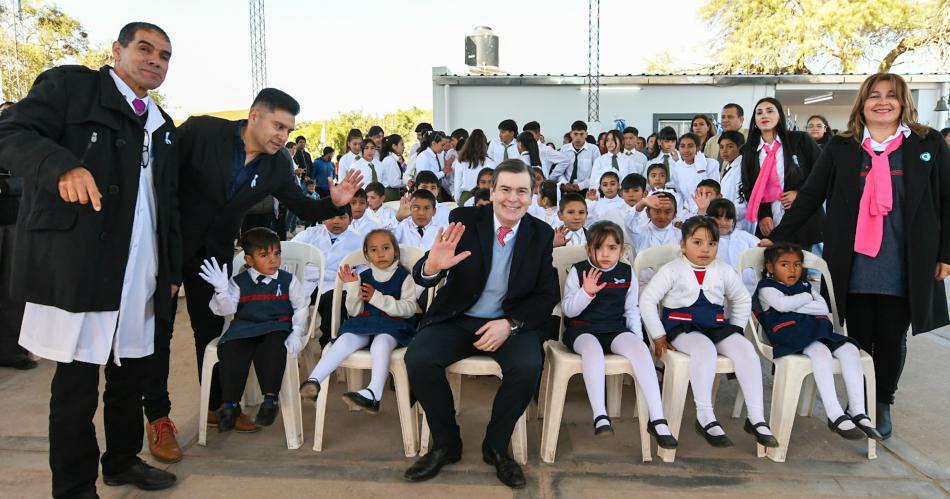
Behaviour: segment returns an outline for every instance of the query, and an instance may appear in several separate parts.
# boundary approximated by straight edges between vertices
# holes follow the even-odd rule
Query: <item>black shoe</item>
[[[428,454],[418,459],[404,474],[404,478],[411,482],[415,482],[424,481],[433,478],[438,475],[443,466],[456,463],[461,460],[462,450],[461,441],[458,446],[438,448],[430,450]]]
[[[657,433],[656,426],[661,424],[669,426],[665,419],[656,419],[658,420],[648,421],[647,430],[656,440],[658,447],[666,449],[675,449],[678,445],[677,439],[671,435],[661,435]]]
[[[0,367],[7,367],[19,370],[28,370],[36,368],[38,366],[37,362],[26,356],[18,356],[10,360],[0,361]]]
[[[239,416],[241,416],[241,409],[240,405],[229,407],[222,405],[216,412],[218,419],[218,423],[217,428],[219,433],[231,431],[235,428],[235,424]]]
[[[493,465],[496,469],[496,476],[502,483],[513,489],[525,488],[526,482],[522,469],[518,463],[505,452],[498,452],[483,443],[482,449],[484,462],[488,464]]]
[[[773,435],[760,433],[755,429],[759,427],[763,427],[770,430],[768,424],[764,421],[753,425],[749,419],[745,419],[744,431],[755,436],[758,444],[770,448],[775,448],[779,447],[779,443]]]
[[[865,433],[857,427],[849,429],[842,429],[840,426],[843,422],[852,421],[846,413],[833,421],[828,420],[828,428],[842,437],[848,440],[857,440],[865,438]]]
[[[321,385],[316,380],[312,379],[308,379],[300,385],[299,392],[302,397],[306,400],[312,402],[316,402],[318,396],[321,388]]]
[[[871,423],[869,416],[862,414],[858,414],[851,417],[852,422],[868,437],[877,441],[882,441],[884,437],[881,434]]]
[[[111,486],[115,486],[131,484],[140,489],[145,490],[160,490],[168,488],[176,483],[176,476],[166,471],[155,468],[142,461],[138,462],[125,471],[114,475],[103,475],[103,480],[106,485]]]
[[[596,417],[593,421],[594,429],[594,436],[611,436],[615,433],[612,427],[611,422],[612,424],[611,418],[605,415],[601,415]],[[597,426],[597,423],[602,420],[606,420],[607,424],[605,425]]]
[[[881,436],[882,441],[891,438],[893,430],[890,412],[890,404],[880,403],[880,402],[876,404],[877,414],[877,429]]]
[[[361,409],[371,414],[378,414],[380,409],[380,402],[375,399],[375,395],[371,390],[367,389],[374,398],[370,399],[356,392],[347,392],[342,395],[343,401],[352,409],[357,410]]]
[[[719,448],[731,447],[733,444],[727,435],[712,435],[708,433],[709,428],[718,427],[722,428],[719,422],[714,420],[704,427],[702,427],[698,420],[695,423],[695,429],[711,446]]]
[[[255,424],[262,426],[269,426],[273,424],[278,412],[278,405],[276,400],[274,399],[265,398],[261,405],[255,418]]]

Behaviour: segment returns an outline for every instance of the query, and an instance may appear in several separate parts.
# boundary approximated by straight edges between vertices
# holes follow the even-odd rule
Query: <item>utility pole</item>
[[[599,122],[599,88],[600,84],[599,55],[600,33],[599,0],[589,0],[589,29],[588,52],[588,73],[587,77],[588,95],[588,122]]]
[[[250,26],[251,48],[251,74],[253,99],[266,85],[267,80],[266,55],[265,17],[264,10],[264,0],[250,0]]]

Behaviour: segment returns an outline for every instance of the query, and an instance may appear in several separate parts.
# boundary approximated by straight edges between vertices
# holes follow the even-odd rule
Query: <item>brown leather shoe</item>
[[[259,431],[261,427],[255,424],[253,420],[245,414],[243,412],[237,419],[235,423],[235,431],[242,433],[251,433]],[[219,419],[216,411],[208,411],[208,420],[207,425],[210,427],[217,427]]]
[[[147,433],[149,450],[153,457],[157,460],[164,463],[174,463],[178,462],[182,459],[183,455],[182,451],[175,437],[177,430],[173,422],[167,417],[163,417],[151,423],[147,424]]]

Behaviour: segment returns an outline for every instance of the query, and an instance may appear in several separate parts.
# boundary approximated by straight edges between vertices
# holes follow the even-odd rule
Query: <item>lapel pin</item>
[[[281,290],[281,286],[278,282],[278,284],[276,292],[276,296],[281,296],[282,294]]]
[[[164,139],[164,141],[166,145],[170,145],[172,142],[170,136],[170,132],[166,131]]]
[[[251,189],[252,188],[255,188],[257,183],[258,175],[259,174],[255,174],[250,184]]]
[[[931,159],[931,155],[929,152],[925,152],[920,155],[920,159],[924,161],[930,161]]]

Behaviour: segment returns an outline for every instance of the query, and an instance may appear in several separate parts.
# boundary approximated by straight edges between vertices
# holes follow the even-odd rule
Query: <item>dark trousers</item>
[[[154,347],[154,353],[149,358],[148,372],[146,376],[146,381],[143,385],[143,407],[146,419],[150,422],[169,416],[171,407],[170,399],[168,391],[168,379],[170,367],[170,346],[174,325],[174,319],[168,320],[156,318],[155,324]],[[173,300],[172,318],[176,314],[178,305],[178,298]]]
[[[317,306],[318,312],[321,318],[321,323],[319,327],[321,335],[318,339],[320,346],[324,347],[330,342],[331,336],[331,325],[332,299],[333,291],[331,290],[323,293],[317,300]],[[341,298],[340,323],[342,323],[347,317],[345,306],[346,293],[344,291]],[[315,298],[315,290],[312,298]]]
[[[12,298],[12,284],[13,252],[15,240],[16,225],[0,225],[0,362],[7,362],[17,360],[27,356],[26,350],[19,346],[18,342],[25,304]]]
[[[221,386],[221,398],[223,402],[234,403],[240,402],[244,392],[248,375],[252,362],[263,394],[275,394],[279,393],[286,364],[287,351],[284,342],[289,333],[282,331],[277,331],[254,337],[231,340],[220,344],[218,348]]]
[[[52,491],[54,497],[71,497],[87,491],[94,491],[98,472],[99,451],[93,419],[97,408],[99,396],[99,365],[75,361],[70,363],[58,363],[51,384],[49,427],[50,466],[52,471]],[[105,367],[105,390],[103,395],[106,450],[101,459],[103,474],[110,475],[121,473],[140,460],[137,455],[142,449],[144,428],[142,422],[142,382],[150,361],[149,357],[138,359],[121,359],[122,366],[116,366],[111,357]]]
[[[445,373],[445,368],[456,361],[476,355],[486,355],[498,362],[502,369],[503,379],[495,396],[484,442],[490,448],[499,452],[506,452],[516,423],[528,406],[539,382],[542,366],[541,331],[525,331],[511,337],[495,352],[483,352],[472,346],[480,338],[473,333],[488,320],[462,316],[447,322],[429,326],[421,330],[410,343],[405,358],[412,392],[425,410],[433,439],[433,448],[457,446],[461,441],[459,429],[456,421],[452,394]]]
[[[896,390],[904,365],[906,354],[906,334],[910,324],[910,312],[907,298],[882,295],[850,293],[847,299],[847,325],[848,335],[856,340],[873,358],[875,370],[877,403],[893,404]]]

